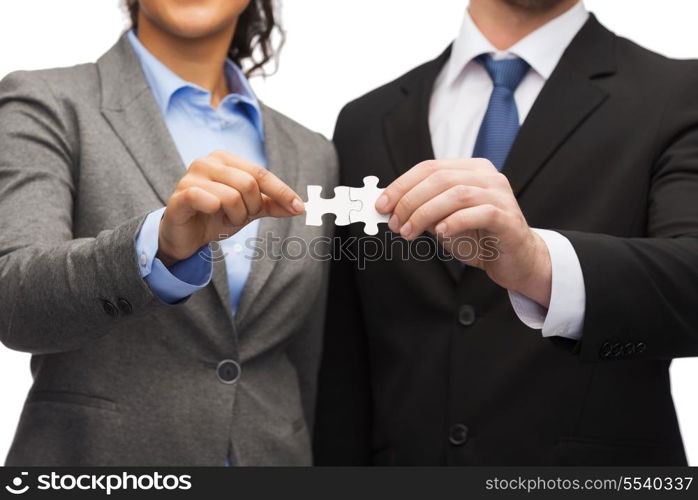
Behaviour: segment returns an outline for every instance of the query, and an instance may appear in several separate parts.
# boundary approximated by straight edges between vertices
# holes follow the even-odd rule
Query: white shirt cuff
[[[543,337],[559,336],[577,340],[581,339],[585,309],[585,289],[583,275],[580,262],[574,248],[568,239],[558,232],[533,228],[544,241],[550,254],[552,269],[552,282],[550,306],[547,310],[539,304],[525,296],[516,292],[509,291],[510,300],[516,314],[523,323],[534,329],[541,329]]]

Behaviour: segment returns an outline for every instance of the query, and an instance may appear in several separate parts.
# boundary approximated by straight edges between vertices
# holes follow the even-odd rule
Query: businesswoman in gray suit
[[[96,64],[11,74],[0,83],[0,333],[5,346],[32,354],[33,380],[6,463],[12,465],[310,465],[310,439],[326,285],[326,264],[304,256],[281,259],[288,236],[297,243],[324,235],[327,229],[304,226],[302,201],[296,192],[309,183],[332,187],[336,182],[336,161],[331,143],[257,101],[245,77],[273,57],[272,38],[276,25],[272,0],[132,0],[127,3],[134,26]]]

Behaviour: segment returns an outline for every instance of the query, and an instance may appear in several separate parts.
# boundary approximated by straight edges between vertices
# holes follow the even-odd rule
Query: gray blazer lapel
[[[296,183],[298,174],[299,161],[297,149],[292,139],[278,123],[273,112],[261,103],[264,130],[268,169],[289,185],[297,189]],[[239,328],[243,327],[247,316],[256,299],[266,284],[278,261],[270,257],[269,252],[265,252],[263,257],[252,262],[251,271],[241,296],[236,315],[236,323]],[[276,248],[288,235],[291,223],[291,218],[271,218],[267,217],[260,220],[258,236],[265,244],[261,248],[266,248],[269,239],[267,235],[273,235],[277,241]],[[278,247],[274,254],[278,255]]]
[[[99,69],[102,87],[102,113],[129,152],[147,180],[162,202],[164,206],[186,169],[143,74],[138,60],[126,36],[122,36],[116,44],[97,63]],[[230,310],[230,302],[225,263],[221,260],[215,262],[212,282],[232,324],[233,319]]]
[[[187,167],[183,163],[143,74],[140,64],[127,38],[124,34],[119,40],[97,63],[102,89],[102,113],[131,154],[134,160],[164,205]]]
[[[165,205],[186,167],[183,163],[141,70],[140,64],[125,35],[97,62],[102,88],[102,113],[124,145],[161,201]],[[268,168],[291,186],[296,185],[298,161],[296,148],[293,141],[278,123],[272,111],[261,103]],[[240,325],[277,264],[268,254],[261,259],[253,262],[250,275],[243,291],[234,322]],[[230,318],[230,300],[225,262],[220,258],[214,263],[212,282]],[[282,241],[289,233],[290,219],[263,218],[260,222],[259,237],[265,239],[269,233]]]

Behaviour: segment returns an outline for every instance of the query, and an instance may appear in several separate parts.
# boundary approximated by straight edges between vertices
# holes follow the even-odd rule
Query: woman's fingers
[[[159,254],[171,261],[185,258],[202,245],[234,233],[254,219],[266,216],[287,217],[302,214],[305,206],[299,196],[287,185],[272,173],[259,166],[225,152],[217,152],[192,162],[168,203],[165,215],[161,221],[159,239],[160,247]],[[212,216],[200,219],[197,215]]]
[[[259,202],[260,209],[253,214],[249,210],[243,193],[225,184],[219,182],[204,180],[182,192],[181,198],[186,212],[187,219],[197,212],[201,212],[210,215],[223,211],[232,226],[242,226],[255,219],[268,216],[275,217],[289,217],[297,214],[290,212],[283,206],[264,194],[260,195]]]
[[[222,183],[211,181],[206,181],[199,186],[218,198],[220,202],[220,208],[226,216],[232,226],[242,226],[249,222],[251,216],[243,195],[240,191]],[[260,197],[258,203],[261,207],[262,202]]]
[[[261,211],[263,207],[260,188],[254,177],[250,174],[239,169],[231,168],[221,162],[212,164],[209,171],[209,179],[215,182],[226,186],[238,192],[242,199],[250,216],[256,215]]]
[[[292,217],[298,215],[298,213],[289,211],[285,206],[280,204],[268,196],[262,193],[262,204],[263,208],[255,218],[264,217]]]
[[[217,213],[220,209],[220,199],[199,186],[190,186],[174,193],[170,199],[167,208],[167,217],[176,225],[184,224],[193,216],[198,212],[210,215]]]
[[[181,181],[182,185],[206,185],[207,181],[227,186],[238,192],[244,202],[247,213],[247,221],[267,216],[278,217],[286,217],[298,215],[304,212],[304,203],[292,189],[271,172],[253,163],[223,151],[217,151],[206,157],[195,161],[189,168],[189,176]],[[236,211],[235,221],[240,220]],[[234,199],[227,204],[232,207]],[[229,198],[237,196],[228,193]]]
[[[291,188],[274,174],[268,170],[258,165],[224,151],[218,151],[211,154],[211,156],[218,159],[227,166],[243,171],[252,176],[258,186],[260,192],[263,193],[280,205],[284,207],[291,214],[298,215],[304,213],[304,203],[298,194]]]

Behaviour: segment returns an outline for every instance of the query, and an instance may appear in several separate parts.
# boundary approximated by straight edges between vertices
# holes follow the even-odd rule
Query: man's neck
[[[197,85],[211,92],[211,105],[216,108],[229,91],[224,69],[235,26],[226,29],[207,37],[192,39],[175,36],[163,30],[148,20],[145,16],[141,15],[139,19],[139,23],[137,36],[142,44],[161,62],[181,78]]]
[[[500,50],[506,50],[531,33],[548,22],[564,13],[577,4],[579,0],[565,0],[547,10],[528,9],[514,6],[503,0],[471,0],[468,10],[473,22],[494,47]]]

